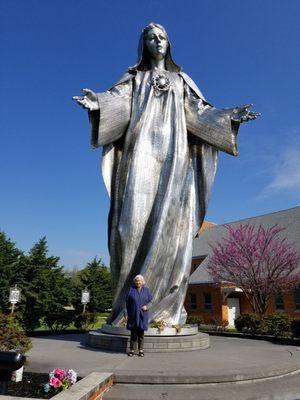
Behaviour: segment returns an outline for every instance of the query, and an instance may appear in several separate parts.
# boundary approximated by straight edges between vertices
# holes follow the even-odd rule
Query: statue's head
[[[136,65],[130,68],[131,71],[141,70],[144,71],[150,69],[150,62],[151,58],[156,60],[165,59],[165,68],[169,71],[174,72],[178,72],[182,69],[173,61],[171,54],[171,48],[167,33],[164,27],[156,23],[149,23],[144,29],[141,35],[140,40],[138,54],[138,61]]]

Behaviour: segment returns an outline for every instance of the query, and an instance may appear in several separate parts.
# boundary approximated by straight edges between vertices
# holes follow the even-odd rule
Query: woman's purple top
[[[135,286],[132,286],[129,290],[126,300],[127,316],[128,316],[126,329],[130,330],[134,328],[139,328],[145,331],[148,329],[148,311],[143,311],[142,307],[148,304],[152,299],[152,295],[148,287],[142,287],[139,292]]]

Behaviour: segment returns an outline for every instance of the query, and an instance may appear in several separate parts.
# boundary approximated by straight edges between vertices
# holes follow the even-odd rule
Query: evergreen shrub
[[[221,317],[216,316],[210,319],[210,324],[213,329],[213,330],[221,332],[225,332],[227,325],[228,327],[229,322]]]
[[[74,319],[75,316],[73,311],[68,310],[68,311],[63,309],[55,313],[50,313],[45,316],[44,321],[44,322],[49,329],[54,332],[64,330],[73,323]]]
[[[186,322],[188,324],[192,324],[190,325],[197,324],[198,326],[199,327],[202,323],[203,325],[204,321],[202,317],[200,316],[188,316]]]
[[[257,314],[251,313],[246,313],[241,315],[235,319],[235,326],[238,332],[254,334],[260,333],[261,327],[261,316]]]
[[[290,317],[284,313],[278,312],[270,315],[261,315],[252,313],[246,314],[242,314],[237,318],[235,320],[235,326],[238,331],[244,333],[256,334],[267,335],[271,335],[277,337],[291,337],[291,323],[292,321]]]
[[[26,353],[32,346],[30,339],[26,335],[22,327],[19,319],[17,315],[6,315],[0,312],[0,351],[4,351],[17,350],[22,353]]]
[[[262,326],[261,333],[263,333],[277,337],[290,337],[291,335],[291,319],[288,315],[284,313],[276,312],[276,313],[266,316],[262,318]]]
[[[76,328],[81,330],[83,331],[87,331],[92,328],[93,328],[97,321],[97,313],[93,312],[87,312],[86,310],[86,312],[76,315],[74,320],[74,324]]]
[[[300,319],[298,318],[291,320],[291,333],[293,338],[300,338]]]

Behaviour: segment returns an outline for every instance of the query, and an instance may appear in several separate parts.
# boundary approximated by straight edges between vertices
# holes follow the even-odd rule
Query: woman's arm
[[[147,300],[146,304],[142,306],[142,310],[145,311],[147,311],[150,305],[151,305],[151,300],[152,302],[153,297],[149,289],[147,287]]]

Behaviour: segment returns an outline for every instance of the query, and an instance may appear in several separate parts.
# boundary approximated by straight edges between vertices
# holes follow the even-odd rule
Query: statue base
[[[149,328],[145,333],[145,337],[148,336],[181,336],[194,335],[198,333],[198,327],[195,323],[195,325],[185,326],[176,328],[172,327],[165,327],[162,331],[157,328],[153,328],[149,327]],[[103,333],[118,335],[130,335],[130,331],[125,328],[127,327],[116,326],[108,324],[103,324],[100,330]]]
[[[198,326],[190,326],[179,329],[165,327],[163,331],[160,331],[156,328],[151,328],[145,332],[144,343],[144,348],[145,352],[172,352],[193,351],[207,349],[210,345],[209,334],[198,333]],[[121,352],[128,352],[129,350],[130,332],[124,327],[117,327],[106,324],[104,324],[100,330],[90,331],[88,335],[88,339],[87,344],[92,347],[106,351]]]

